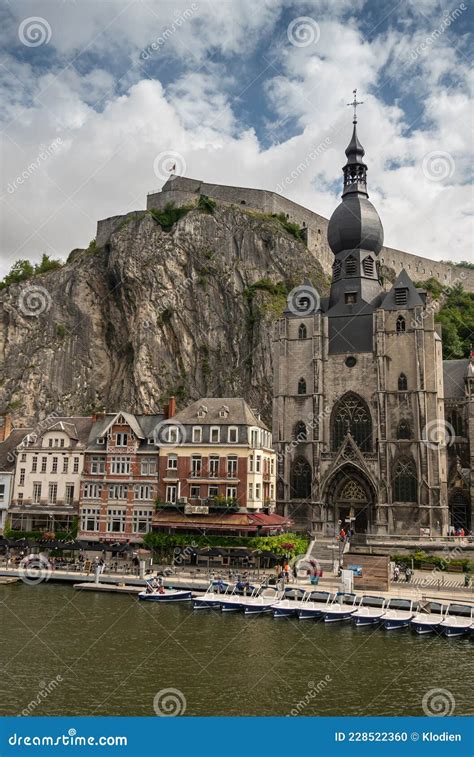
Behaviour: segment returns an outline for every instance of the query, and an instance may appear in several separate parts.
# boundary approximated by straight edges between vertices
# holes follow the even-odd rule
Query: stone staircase
[[[325,572],[332,570],[333,562],[339,555],[339,543],[336,538],[330,537],[318,537],[310,543],[307,554],[307,558],[311,560],[311,559],[319,563]]]

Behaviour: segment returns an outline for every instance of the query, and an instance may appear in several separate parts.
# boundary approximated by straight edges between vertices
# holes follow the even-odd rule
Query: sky
[[[17,259],[38,260],[43,253],[64,260],[73,248],[86,247],[95,236],[96,220],[145,208],[147,192],[161,188],[174,162],[177,173],[209,182],[260,188],[278,192],[328,218],[340,200],[344,151],[351,137],[353,89],[357,87],[359,137],[366,150],[369,194],[383,221],[386,245],[432,258],[457,261],[473,259],[470,195],[471,113],[469,97],[469,61],[471,49],[472,4],[426,0],[313,0],[306,2],[271,0],[0,0],[1,175],[0,192],[1,247],[0,278]]]

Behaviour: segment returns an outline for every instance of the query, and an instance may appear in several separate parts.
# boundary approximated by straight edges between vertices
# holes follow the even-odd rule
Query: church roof
[[[387,310],[411,309],[417,306],[423,306],[424,302],[422,297],[416,288],[405,269],[402,269],[395,281],[391,290],[386,295],[380,304],[380,308]],[[396,290],[407,290],[406,295],[406,301],[402,304],[396,297]]]
[[[468,373],[469,360],[467,359],[447,360],[443,361],[444,389],[444,395],[445,399],[461,399],[465,397],[464,379]]]

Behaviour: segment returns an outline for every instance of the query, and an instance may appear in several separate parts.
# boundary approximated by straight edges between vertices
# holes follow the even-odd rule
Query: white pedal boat
[[[338,592],[331,603],[322,614],[325,623],[349,620],[357,608],[357,598],[356,594]]]
[[[354,621],[356,626],[369,626],[380,622],[381,618],[385,611],[388,601],[384,597],[372,595],[363,595],[356,610],[351,616]]]
[[[221,601],[230,589],[231,585],[227,583],[219,581],[212,581],[204,595],[195,597],[193,599],[193,609],[199,610],[202,609],[215,609],[220,607]]]
[[[410,623],[412,630],[419,634],[427,634],[438,630],[444,618],[446,611],[446,606],[438,602],[428,602],[423,605],[420,601],[419,610],[411,620]]]
[[[188,601],[192,599],[192,591],[167,588],[160,587],[162,588],[154,589],[151,591],[144,590],[138,594],[138,599],[146,601],[160,602],[164,603],[171,602]]]
[[[474,607],[470,605],[465,605],[458,603],[451,603],[448,607],[444,618],[439,625],[440,630],[446,637],[456,637],[474,633],[473,626],[474,628]]]
[[[245,615],[260,614],[260,613],[271,612],[275,603],[279,601],[283,596],[283,592],[277,590],[271,587],[266,587],[254,596],[242,598],[241,605],[243,607]]]
[[[272,605],[273,617],[277,618],[297,616],[298,610],[302,608],[302,604],[307,594],[307,592],[301,589],[296,589],[294,590],[286,591],[284,597]]]
[[[301,607],[297,611],[298,618],[301,620],[321,617],[331,601],[332,595],[328,592],[316,591],[318,592],[308,592],[304,599],[301,603]]]
[[[381,616],[382,624],[386,630],[393,630],[403,628],[408,626],[415,613],[413,607],[415,602],[411,599],[399,598],[392,598],[387,607],[387,611]]]

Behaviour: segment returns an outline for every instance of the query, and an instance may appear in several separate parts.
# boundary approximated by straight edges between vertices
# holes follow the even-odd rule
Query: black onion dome
[[[328,228],[328,244],[335,255],[343,250],[358,249],[368,250],[378,254],[382,248],[384,237],[383,228],[379,215],[370,201],[363,194],[353,193],[345,196],[343,200],[335,210],[330,218]]]
[[[359,140],[357,134],[356,125],[354,124],[352,137],[350,142],[348,146],[345,151],[347,159],[347,165],[352,165],[353,163],[357,163],[365,165],[363,162],[363,158],[365,154],[365,150]]]

